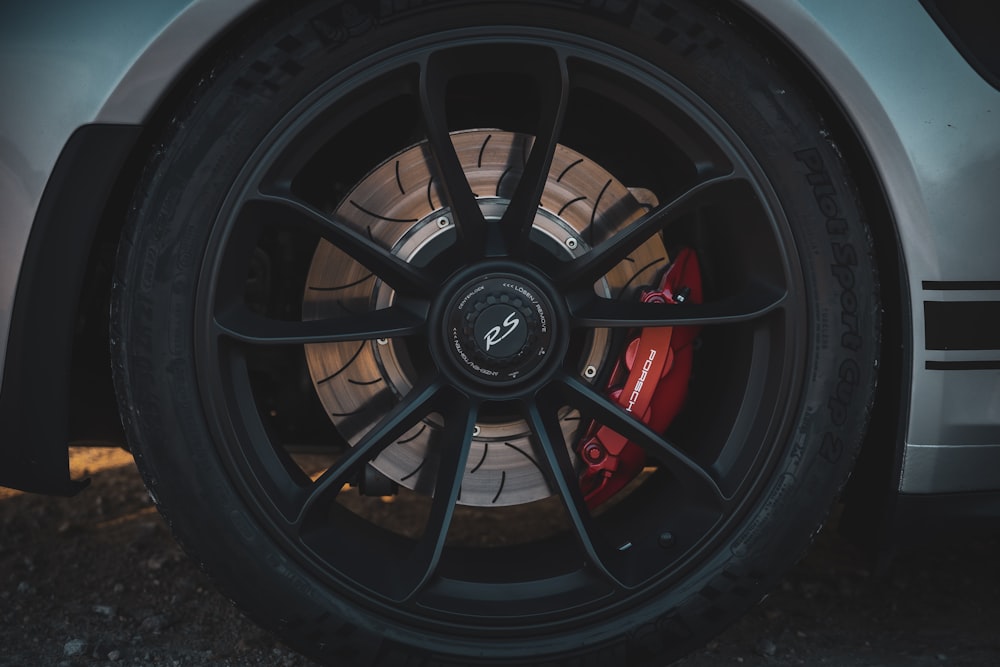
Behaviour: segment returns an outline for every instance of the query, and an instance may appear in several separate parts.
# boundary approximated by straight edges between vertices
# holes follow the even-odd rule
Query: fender
[[[0,23],[0,42],[25,64],[25,76],[4,76],[6,103],[0,107],[9,136],[0,137],[0,436],[0,486],[67,496],[83,487],[69,479],[67,446],[70,438],[72,352],[81,290],[88,278],[88,260],[101,225],[118,228],[119,220],[104,220],[107,204],[147,121],[201,53],[260,0],[173,0],[149,4],[115,0],[96,0],[84,11],[72,0],[43,0],[45,10],[22,6],[5,8]],[[115,6],[122,20],[114,25],[96,25],[89,19],[96,4]],[[105,394],[111,404],[110,371],[81,389],[86,395]],[[32,76],[31,60],[41,57],[59,61],[65,67],[41,69],[43,76]],[[109,61],[105,44],[113,39],[122,46]],[[48,130],[42,133],[32,130],[41,121]]]

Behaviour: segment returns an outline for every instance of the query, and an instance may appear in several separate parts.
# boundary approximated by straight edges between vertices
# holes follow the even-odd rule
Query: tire
[[[178,539],[247,614],[307,656],[335,665],[662,664],[705,643],[758,601],[805,549],[846,481],[864,431],[875,387],[879,304],[871,241],[848,171],[811,101],[729,21],[680,0],[668,3],[502,3],[498,2],[396,3],[314,3],[264,16],[212,67],[176,114],[142,180],[120,248],[112,308],[112,345],[118,395],[129,441],[150,492]],[[690,333],[691,372],[681,382],[681,410],[663,434],[640,425],[607,394],[617,361],[629,340],[655,324]],[[577,443],[597,423],[619,432],[644,451],[645,470],[610,501],[590,510],[582,494]],[[684,247],[699,259],[704,302],[661,306],[637,298]],[[485,313],[502,301],[507,324],[490,334]]]

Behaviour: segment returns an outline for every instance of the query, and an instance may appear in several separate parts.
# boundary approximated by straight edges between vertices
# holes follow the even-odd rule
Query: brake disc
[[[344,199],[334,212],[337,219],[365,234],[403,260],[420,264],[455,241],[455,228],[435,178],[430,150],[425,142],[405,150],[373,169]],[[411,389],[425,360],[412,342],[404,338],[358,342],[305,345],[306,360],[317,396],[336,427],[350,444],[356,444],[387,410]],[[564,260],[579,256],[640,217],[656,200],[649,191],[629,190],[600,166],[561,144],[556,149],[540,205],[533,224],[532,240]],[[475,431],[459,503],[474,506],[501,506],[530,502],[552,495],[533,450],[527,424],[520,418],[484,407]],[[303,319],[346,317],[392,305],[396,293],[358,262],[327,241],[320,241],[312,259],[303,298]],[[534,138],[527,135],[492,130],[453,132],[452,140],[467,178],[487,221],[500,220],[518,181]],[[373,459],[372,466],[391,480],[421,493],[433,493],[433,465],[424,466],[441,432],[442,421],[433,414]],[[667,251],[656,235],[608,273],[594,287],[599,295],[615,299],[625,290],[651,282],[668,263]],[[586,339],[577,358],[578,370],[585,382],[599,376],[603,365],[615,363],[608,330],[596,330]],[[566,407],[559,413],[562,430],[570,452],[581,428],[579,413]]]

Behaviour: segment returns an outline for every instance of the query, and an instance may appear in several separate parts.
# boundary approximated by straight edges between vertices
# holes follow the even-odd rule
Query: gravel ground
[[[92,474],[92,487],[75,499],[48,498],[0,490],[0,667],[71,667],[97,665],[204,667],[294,667],[312,665],[251,624],[214,590],[209,580],[174,544],[143,489],[129,455],[114,449],[73,450],[74,475]],[[808,557],[794,569],[767,601],[703,650],[680,663],[684,667],[727,665],[809,665],[911,667],[929,665],[996,666],[1000,660],[1000,538],[977,538],[941,549],[911,553],[897,559],[886,576],[873,578],[863,557],[831,531],[825,531]]]

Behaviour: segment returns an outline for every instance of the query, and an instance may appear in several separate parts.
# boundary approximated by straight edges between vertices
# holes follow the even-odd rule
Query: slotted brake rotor
[[[425,143],[400,152],[374,169],[347,195],[335,212],[337,219],[361,231],[405,261],[422,264],[455,241],[455,229],[431,171],[431,155]],[[306,359],[316,392],[330,419],[352,446],[412,387],[426,356],[409,341],[401,339],[306,345]],[[568,147],[557,146],[531,238],[565,260],[578,256],[639,217],[653,202],[645,191],[631,191],[601,167]],[[527,424],[518,417],[484,409],[477,424],[459,503],[474,506],[514,505],[544,498],[552,494],[534,457]],[[393,304],[396,293],[363,266],[330,243],[321,240],[312,258],[303,299],[304,319],[343,317],[387,307]],[[453,133],[452,140],[469,183],[487,220],[499,221],[517,184],[533,140],[531,136],[493,130],[473,130]],[[424,470],[424,464],[435,445],[442,422],[430,416],[381,453],[371,464],[382,474],[405,487],[427,494],[433,492],[433,480]],[[656,235],[594,285],[600,295],[615,298],[625,289],[651,282],[668,263],[667,251]],[[607,331],[597,330],[588,337],[579,356],[578,372],[589,381],[604,364],[614,362]],[[566,407],[559,416],[567,443],[576,442],[581,425],[578,413]]]

